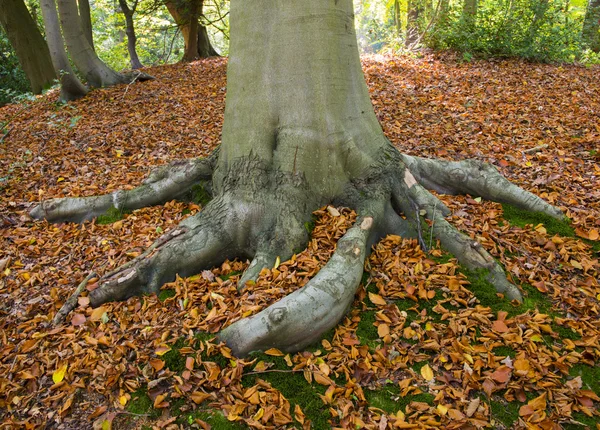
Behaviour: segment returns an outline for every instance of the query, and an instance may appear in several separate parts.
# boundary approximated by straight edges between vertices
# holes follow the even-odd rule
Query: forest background
[[[378,0],[355,0],[356,26],[360,46],[363,53],[388,53],[411,52],[417,55],[424,48],[439,50],[451,49],[459,52],[463,61],[469,61],[476,57],[517,57],[542,62],[577,63],[588,65],[600,63],[600,36],[598,36],[598,0],[572,0]],[[141,63],[147,67],[177,62],[183,57],[185,48],[181,30],[164,3],[159,0],[124,0],[135,10],[132,16],[137,41],[136,48]],[[90,0],[94,44],[100,58],[116,71],[131,68],[127,47],[126,20],[122,6],[115,0]],[[0,106],[9,102],[31,97],[30,85],[4,30],[0,27]],[[206,27],[212,44],[221,55],[227,56],[229,43],[228,0],[209,0],[204,3],[200,23]],[[42,34],[44,29],[39,0],[24,0]]]

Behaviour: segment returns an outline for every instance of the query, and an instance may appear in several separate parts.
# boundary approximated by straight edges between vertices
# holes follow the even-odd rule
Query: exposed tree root
[[[460,232],[444,218],[450,214],[449,209],[425,188],[448,194],[465,193],[562,218],[562,212],[536,196],[512,184],[501,176],[494,167],[477,161],[452,162],[431,160],[403,155],[390,145],[363,176],[352,179],[340,195],[330,201],[337,205],[353,207],[362,217],[339,241],[335,253],[325,267],[304,287],[250,318],[238,321],[225,329],[220,335],[237,356],[245,356],[251,351],[276,347],[285,351],[296,351],[312,343],[341,319],[352,301],[363,271],[363,264],[372,244],[389,233],[407,237],[419,237],[422,247],[427,247],[422,231],[421,216],[430,220],[431,234],[468,269],[486,269],[488,282],[509,299],[522,300],[518,287],[509,282],[502,268],[477,241]],[[52,221],[83,221],[104,213],[111,208],[129,210],[163,202],[185,194],[200,181],[218,178],[215,198],[199,213],[183,221],[178,227],[162,236],[141,255],[102,277],[97,288],[89,293],[91,306],[146,293],[158,292],[163,284],[174,280],[176,275],[189,276],[230,258],[241,257],[253,260],[238,282],[239,289],[256,280],[263,268],[272,268],[278,259],[285,261],[306,244],[308,237],[304,225],[313,209],[325,203],[312,193],[302,175],[275,170],[257,156],[242,157],[220,170],[216,168],[217,151],[208,158],[175,162],[153,171],[139,188],[96,197],[55,199],[41,204],[30,213],[34,218]],[[60,322],[73,309],[80,286],[55,317]]]
[[[369,234],[373,225],[373,218],[367,217],[360,220],[338,241],[337,248],[330,260],[308,284],[252,317],[241,320],[229,326],[219,334],[219,339],[225,342],[232,350],[235,356],[242,357],[253,351],[274,347],[291,352],[297,351],[318,340],[323,333],[336,325],[344,315],[352,302],[362,276]]]
[[[35,219],[45,219],[51,222],[81,222],[92,219],[105,213],[112,208],[124,211],[137,209],[166,202],[186,193],[195,185],[204,180],[211,180],[215,156],[211,157],[185,160],[179,160],[158,168],[151,172],[149,176],[142,185],[131,190],[121,190],[108,194],[98,196],[75,198],[58,198],[42,202],[30,211],[30,215]]]
[[[521,188],[509,181],[500,174],[494,166],[477,160],[451,161],[429,159],[401,154],[402,159],[417,181],[426,188],[444,194],[468,194],[481,197],[488,200],[500,203],[507,203],[524,210],[544,213],[556,219],[564,219],[565,215],[557,208],[549,204],[539,197]]]
[[[212,267],[221,263],[228,258],[233,258],[238,252],[226,230],[223,223],[227,207],[219,198],[209,203],[203,211],[186,219],[175,229],[162,236],[145,252],[131,261],[104,276],[100,279],[98,288],[90,292],[90,304],[96,307],[106,302],[124,300],[130,297],[147,293],[157,293],[162,285],[175,279],[176,275],[190,276],[208,267]]]

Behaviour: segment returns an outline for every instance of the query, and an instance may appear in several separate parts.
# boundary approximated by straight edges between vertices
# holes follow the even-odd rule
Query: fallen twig
[[[523,150],[523,153],[529,154],[533,154],[541,151],[547,148],[548,148],[548,144],[543,144],[527,149]]]
[[[93,270],[79,285],[72,295],[70,296],[55,316],[53,320],[53,324],[57,325],[63,322],[68,314],[76,307],[77,300],[79,296],[86,286],[90,279],[97,276],[97,275]]]

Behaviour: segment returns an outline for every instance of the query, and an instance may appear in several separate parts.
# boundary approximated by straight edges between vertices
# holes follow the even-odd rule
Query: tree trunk
[[[132,69],[138,69],[144,67],[139,59],[136,49],[136,44],[137,38],[135,32],[133,17],[135,10],[137,6],[137,0],[134,2],[134,6],[130,8],[126,0],[119,0],[121,10],[125,17],[126,23],[127,46],[131,64]]]
[[[203,4],[203,0],[170,0],[165,3],[169,12],[179,27],[184,38],[184,55],[181,61],[187,62],[196,60],[200,58],[205,58],[219,55],[211,45],[206,27],[202,25],[198,22],[198,18],[202,16]]]
[[[365,259],[371,245],[386,234],[417,237],[422,213],[432,221],[432,234],[468,268],[487,270],[487,278],[507,299],[521,299],[519,289],[507,281],[502,269],[479,243],[458,231],[444,219],[451,212],[424,187],[443,193],[466,193],[563,218],[561,211],[507,181],[493,167],[477,161],[447,162],[403,155],[386,140],[373,109],[363,76],[354,29],[352,0],[317,0],[287,1],[257,0],[251,9],[241,0],[231,1],[231,54],[228,65],[228,87],[221,147],[208,159],[180,161],[157,170],[139,188],[86,198],[64,198],[43,202],[30,213],[33,217],[56,221],[89,219],[112,207],[123,210],[166,201],[209,179],[213,199],[200,211],[157,240],[147,251],[120,267],[102,276],[96,289],[89,293],[91,306],[144,293],[157,292],[164,283],[174,280],[176,275],[189,276],[229,258],[239,257],[252,259],[237,286],[241,290],[258,277],[262,269],[273,267],[277,260],[286,260],[308,243],[305,225],[314,210],[327,204],[350,207],[358,213],[356,224],[339,240],[333,257],[307,285],[252,317],[232,323],[218,335],[239,356],[273,347],[294,352],[319,339],[322,333],[336,325],[348,309],[361,280]],[[58,315],[68,313],[70,299]]]
[[[600,52],[600,0],[589,0],[587,7],[583,26],[582,37],[587,46],[589,46],[592,51],[598,53]]]
[[[60,100],[67,101],[74,100],[84,96],[87,92],[87,88],[82,84],[71,68],[65,49],[57,13],[55,0],[41,0],[41,5],[45,28],[47,41],[54,69],[60,80],[61,88]]]
[[[548,0],[537,0],[534,6],[534,16],[528,30],[528,43],[533,44],[545,17],[547,11],[550,5]]]
[[[24,71],[28,78],[33,93],[40,94],[43,89],[50,87],[56,77],[52,64],[48,47],[23,1],[24,0],[0,0],[0,23],[4,29]]]
[[[477,14],[478,4],[478,0],[464,0],[463,6],[462,19],[466,23],[468,27],[472,27],[475,23]]]
[[[421,16],[422,10],[421,0],[408,0],[407,25],[406,35],[405,42],[405,46],[410,49],[415,48],[415,44],[419,39],[419,20]]]
[[[91,14],[89,0],[77,0],[78,4],[79,16],[81,21],[83,33],[92,49],[94,49],[93,32],[91,20]]]
[[[60,19],[68,52],[79,71],[84,75],[88,82],[93,87],[104,87],[127,82],[125,77],[111,69],[99,59],[86,38],[79,16],[75,0],[57,0]]]

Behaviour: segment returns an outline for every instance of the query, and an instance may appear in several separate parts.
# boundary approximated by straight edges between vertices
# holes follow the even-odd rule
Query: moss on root
[[[125,211],[112,207],[105,214],[98,216],[96,220],[96,224],[100,225],[104,225],[111,224],[124,218],[125,213],[126,214],[130,212]]]

